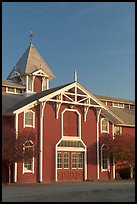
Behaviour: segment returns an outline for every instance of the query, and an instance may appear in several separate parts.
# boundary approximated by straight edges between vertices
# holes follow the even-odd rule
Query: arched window
[[[109,169],[110,166],[109,163],[108,150],[108,146],[104,144],[101,146],[101,170],[104,171],[109,171],[110,167]]]
[[[34,123],[35,113],[32,111],[30,110],[24,113],[24,127],[34,127]]]
[[[34,157],[31,156],[34,154],[34,146],[32,141],[26,141],[24,145],[23,146],[24,161],[23,164],[23,173],[29,172],[34,173]]]
[[[106,118],[102,118],[101,121],[101,133],[105,132],[103,133],[109,133],[109,123]]]

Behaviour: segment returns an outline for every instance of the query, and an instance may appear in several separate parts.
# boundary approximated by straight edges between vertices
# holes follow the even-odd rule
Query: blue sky
[[[56,76],[56,79],[50,82],[50,86],[53,87],[71,82],[73,81],[74,69],[77,69],[78,80],[82,85],[94,94],[116,97],[134,100],[135,98],[135,2],[51,2],[3,2],[2,5],[2,79],[6,79],[8,73],[12,70],[29,45],[30,41],[29,35],[32,30],[35,34],[32,41],[34,45]]]

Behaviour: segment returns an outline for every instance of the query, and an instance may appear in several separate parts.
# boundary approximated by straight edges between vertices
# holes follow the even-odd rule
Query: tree
[[[125,162],[125,161],[129,164],[130,170],[130,177],[133,178],[133,170],[135,162],[135,136],[133,135],[127,134],[124,134],[120,135],[115,135],[113,141],[112,139],[109,143],[109,152],[111,155],[112,153],[115,160],[115,162]]]
[[[135,159],[135,137],[134,135],[126,134],[119,135],[115,135],[113,139],[113,136],[108,134],[109,135],[101,136],[100,141],[101,144],[106,144],[108,147],[108,153],[110,160],[111,164],[113,161],[113,157],[115,161],[115,163],[121,162],[127,162],[130,168],[130,177],[133,178],[133,171]]]
[[[4,127],[2,131],[2,158],[6,163],[8,167],[9,171],[9,184],[11,181],[11,166],[15,161],[16,163],[17,158],[16,157],[16,133],[15,129],[14,129],[9,126],[5,127]]]
[[[10,127],[11,126],[6,126],[8,127],[4,127],[2,133],[2,158],[6,163],[9,169],[9,184],[11,181],[11,166],[16,162],[20,162],[24,160],[29,160],[36,156],[37,143],[36,134],[34,130],[23,130],[23,131],[18,133],[18,136],[16,133],[15,129]],[[25,151],[25,145],[30,147],[30,144],[28,143],[31,143],[31,147],[33,148],[27,148],[27,151]]]

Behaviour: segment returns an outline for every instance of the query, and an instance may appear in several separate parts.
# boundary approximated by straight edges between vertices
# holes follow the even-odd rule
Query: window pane
[[[33,164],[32,160],[28,161],[25,161],[24,164],[24,170],[25,170],[28,171],[26,170],[32,171],[32,162]]]
[[[14,94],[14,88],[10,87],[8,87],[8,92],[13,92]]]
[[[72,155],[72,168],[76,168],[76,154],[74,152]]]
[[[64,168],[69,168],[69,162],[68,153],[64,153]]]
[[[83,168],[83,154],[81,153],[79,154],[78,155],[78,168]]]
[[[102,169],[106,170],[107,168],[108,170],[108,152],[107,154],[108,147],[107,146],[103,146],[102,149],[102,153],[101,151],[102,157]]]
[[[62,168],[62,153],[58,153],[57,156],[57,168]]]
[[[26,112],[25,115],[25,125],[28,125],[33,126],[33,112],[29,111],[30,112]]]
[[[107,132],[108,130],[108,123],[106,119],[102,119],[102,131],[103,131]]]

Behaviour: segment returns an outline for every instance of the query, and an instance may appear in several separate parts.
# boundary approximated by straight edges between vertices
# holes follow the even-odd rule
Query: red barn
[[[101,179],[115,179],[115,163],[111,168],[107,158],[105,155],[105,143],[100,147],[99,141],[101,135],[109,134],[113,135],[117,132],[122,133],[126,133],[135,134],[135,118],[134,114],[135,110],[135,105],[134,101],[109,97],[94,95],[79,83],[77,81],[76,71],[75,73],[74,82],[62,85],[58,87],[52,88],[49,87],[49,81],[55,78],[54,74],[31,42],[28,48],[13,69],[7,78],[7,80],[3,80],[2,85],[2,89],[3,93],[2,98],[2,117],[3,127],[8,124],[15,128],[17,132],[27,129],[33,128],[37,131],[38,145],[38,157],[34,158],[28,163],[23,162],[15,163],[12,173],[12,181],[20,183],[33,182],[52,182],[77,181]],[[3,182],[8,182],[8,170],[3,160],[2,174]]]

